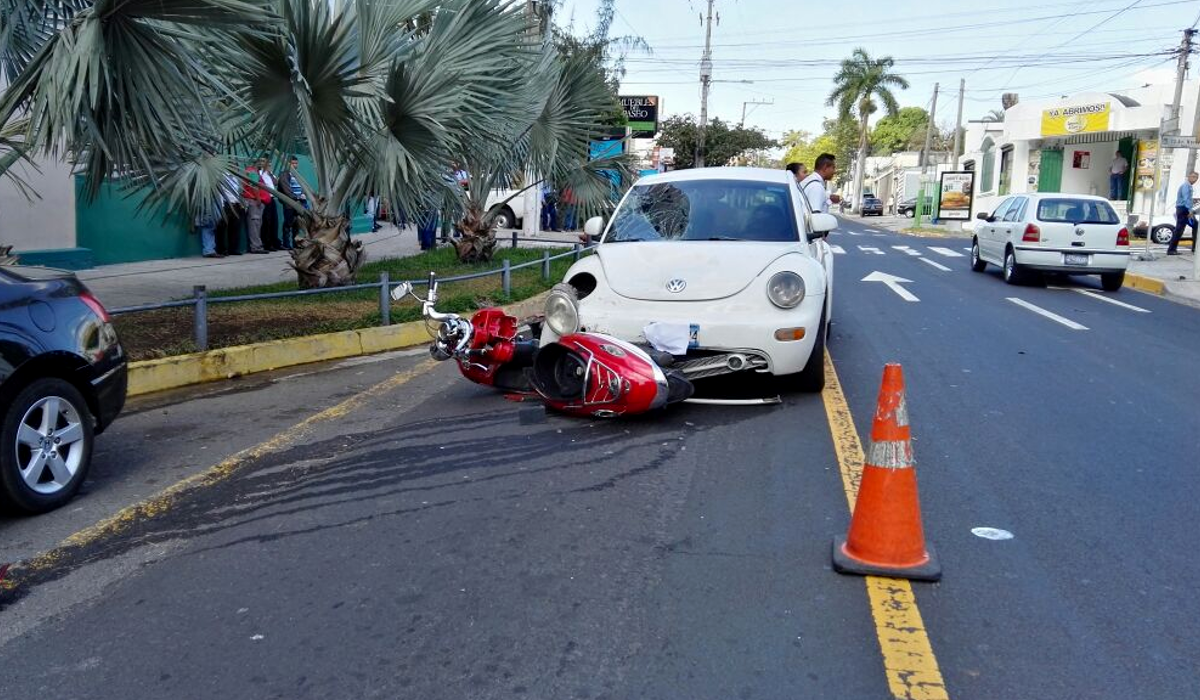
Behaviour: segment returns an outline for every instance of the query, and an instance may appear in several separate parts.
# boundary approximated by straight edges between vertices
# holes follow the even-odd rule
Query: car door
[[[978,236],[981,257],[991,262],[1000,264],[1001,254],[997,248],[997,230],[1004,216],[1012,203],[1013,198],[1009,197],[1002,201],[992,214],[989,221],[982,222],[982,235]]]
[[[1009,244],[1018,245],[1024,230],[1023,217],[1028,200],[1026,197],[1014,197],[1011,203],[1000,222],[997,222],[997,255],[1002,259]]]

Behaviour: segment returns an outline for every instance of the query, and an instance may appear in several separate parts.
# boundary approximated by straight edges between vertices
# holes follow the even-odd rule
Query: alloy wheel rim
[[[1006,278],[1012,278],[1015,264],[1014,256],[1010,253],[1006,256],[1005,263],[1005,274]]]
[[[47,396],[34,403],[25,413],[19,425],[14,448],[21,477],[27,487],[39,494],[51,495],[67,487],[78,472],[84,457],[84,432],[80,414],[71,402],[59,396]]]

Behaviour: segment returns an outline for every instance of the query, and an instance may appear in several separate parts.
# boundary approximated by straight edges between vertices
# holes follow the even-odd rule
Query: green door
[[[1038,192],[1061,192],[1063,158],[1064,150],[1056,150],[1042,149],[1041,154],[1038,185]]]

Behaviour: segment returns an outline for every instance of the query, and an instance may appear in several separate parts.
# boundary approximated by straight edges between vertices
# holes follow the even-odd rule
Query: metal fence
[[[372,289],[378,289],[380,315],[384,326],[391,325],[391,289],[403,280],[391,280],[388,272],[383,270],[377,282],[326,288],[257,294],[209,297],[205,284],[194,286],[192,298],[173,301],[109,309],[110,315],[125,315],[171,308],[194,307],[194,341],[198,351],[208,350],[208,305],[341,293]],[[500,275],[503,294],[511,295],[511,277],[513,271],[541,265],[541,279],[548,281],[551,276],[551,265],[553,261],[570,257],[577,261],[585,250],[594,248],[575,243],[572,251],[552,256],[549,250],[543,251],[542,259],[516,265],[505,259],[501,268],[483,272],[437,279],[440,285]],[[427,286],[430,281],[426,279],[408,280],[414,287]],[[519,240],[536,240],[540,242],[548,242],[541,239],[520,239],[514,235],[512,239],[514,249]]]

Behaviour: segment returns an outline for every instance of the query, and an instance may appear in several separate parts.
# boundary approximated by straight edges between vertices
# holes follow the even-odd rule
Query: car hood
[[[741,292],[765,269],[779,258],[798,249],[798,245],[753,242],[709,241],[675,242],[630,242],[602,244],[596,249],[607,282],[615,293],[626,298],[650,301],[705,301],[725,298]],[[684,286],[680,291],[668,291],[668,283],[681,279]]]

